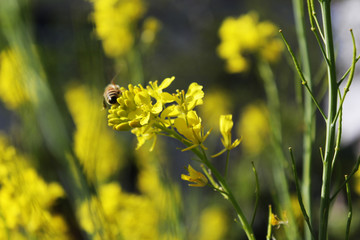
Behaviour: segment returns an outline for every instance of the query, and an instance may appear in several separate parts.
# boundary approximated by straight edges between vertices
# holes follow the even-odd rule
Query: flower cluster
[[[182,90],[178,90],[172,94],[164,91],[176,78],[165,78],[159,86],[157,81],[150,82],[148,86],[144,87],[140,84],[136,86],[129,84],[128,89],[121,87],[121,94],[117,100],[117,104],[112,105],[109,110],[108,119],[108,124],[116,130],[123,131],[131,130],[132,133],[137,136],[138,142],[137,148],[141,147],[147,140],[154,139],[154,146],[157,134],[166,132],[168,128],[177,130],[177,134],[180,134],[188,147],[183,150],[188,150],[198,146],[204,147],[203,144],[210,132],[204,133],[201,119],[193,108],[203,103],[204,92],[202,90],[202,86],[196,83],[191,83],[186,93]]]
[[[92,239],[118,239],[120,235],[124,239],[159,239],[159,232],[157,227],[159,223],[159,216],[153,202],[145,195],[130,194],[123,191],[120,185],[114,182],[101,185],[99,189],[99,198],[93,197],[87,201],[84,201],[78,210],[78,215],[80,218],[80,224],[85,231],[90,235],[92,235]],[[101,222],[93,222],[92,219],[93,219],[92,215],[97,215],[96,211],[102,211],[105,217]],[[100,224],[103,224],[106,232],[99,228]]]
[[[146,8],[142,0],[134,0],[130,1],[124,0],[91,0],[94,5],[93,19],[95,23],[97,36],[102,40],[105,53],[110,57],[114,57],[115,58],[125,54],[131,49],[135,41],[133,32],[133,28],[135,27],[137,22],[144,14]]]
[[[0,226],[0,239],[70,239],[68,226],[62,216],[53,212],[53,207],[58,199],[64,197],[65,193],[61,186],[56,182],[49,183],[45,182],[32,166],[29,165],[29,159],[17,153],[17,151],[13,146],[9,145],[5,137],[0,135],[0,206],[1,217]]]
[[[97,103],[91,100],[96,93],[93,93],[90,88],[84,85],[80,85],[78,86],[73,86],[68,88],[65,94],[65,99],[72,117],[76,126],[76,130],[74,134],[74,151],[83,167],[88,179],[94,182],[101,182],[105,181],[115,174],[124,164],[123,149],[118,147],[113,149],[112,144],[115,140],[115,138],[111,133],[110,129],[103,125],[103,113],[99,111]],[[82,99],[82,101],[78,101],[78,99]]]
[[[275,25],[268,21],[259,22],[258,16],[254,11],[236,18],[229,17],[224,20],[219,30],[219,34],[221,42],[217,49],[220,57],[226,60],[226,67],[229,72],[233,73],[244,72],[249,68],[249,62],[246,56],[250,54],[254,54],[267,61],[273,62],[277,61],[283,49],[283,44],[281,40],[275,37],[278,31]]]

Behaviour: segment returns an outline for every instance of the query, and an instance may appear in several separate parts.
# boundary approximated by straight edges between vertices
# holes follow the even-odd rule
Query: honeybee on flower
[[[107,85],[104,91],[103,96],[104,97],[103,104],[104,108],[106,108],[106,104],[108,104],[110,106],[116,103],[117,102],[117,98],[119,97],[121,93],[120,86],[116,84],[112,81],[111,82],[111,83]]]

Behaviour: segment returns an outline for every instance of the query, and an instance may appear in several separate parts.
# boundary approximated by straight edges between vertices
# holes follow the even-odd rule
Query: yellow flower
[[[24,77],[23,72],[24,70],[22,66],[21,61],[15,52],[11,50],[3,50],[0,55],[0,99],[4,102],[6,107],[13,110],[17,109],[20,106],[25,103],[29,100],[28,94],[24,91],[24,87],[21,80]]]
[[[160,29],[161,28],[161,24],[159,20],[153,17],[149,17],[145,19],[143,26],[143,31],[141,35],[141,39],[143,43],[148,44],[149,44],[153,43],[156,35]]]
[[[192,110],[193,111],[189,111],[185,116],[185,114],[181,115],[175,119],[174,124],[174,126],[180,134],[184,136],[187,141],[192,145],[187,148],[186,148],[181,151],[186,151],[196,147],[200,146],[206,149],[203,143],[209,135],[211,131],[208,131],[205,135],[204,132],[203,127],[201,123],[201,118],[199,117],[198,116],[196,112]]]
[[[268,110],[264,104],[260,103],[261,104],[251,104],[246,107],[245,108],[239,121],[238,133],[242,135],[245,139],[242,144],[244,150],[251,154],[259,154],[264,148],[268,142],[269,131],[270,131],[268,120]]]
[[[223,89],[216,88],[209,91],[204,98],[204,102],[201,108],[199,109],[201,118],[206,119],[206,123],[209,128],[211,128],[218,133],[219,133],[219,119],[220,115],[222,115],[232,111],[232,105],[233,105],[229,94]]]
[[[105,181],[119,170],[124,164],[123,151],[121,147],[113,148],[114,142],[117,141],[112,133],[103,123],[104,119],[103,112],[99,110],[99,104],[93,101],[93,95],[95,95],[88,87],[81,85],[79,86],[73,86],[68,88],[65,94],[65,97],[67,104],[76,126],[76,130],[74,134],[74,150],[82,165],[88,178],[93,181]]]
[[[91,0],[94,5],[94,9],[93,18],[98,36],[102,41],[105,53],[110,57],[116,58],[128,53],[133,46],[135,41],[134,27],[136,26],[137,22],[144,14],[146,9],[142,0]]]
[[[85,231],[91,234],[96,234],[95,239],[117,239],[119,235],[124,239],[159,239],[159,232],[158,228],[159,220],[159,215],[156,208],[147,196],[135,194],[130,194],[122,191],[121,187],[116,182],[112,182],[108,184],[101,185],[99,189],[99,199],[93,198],[89,202],[85,201],[78,211],[81,225]],[[90,220],[92,214],[96,214],[97,211],[102,211],[105,216],[102,223],[107,230],[106,234],[100,229],[98,225]],[[98,232],[102,232],[102,237]]]
[[[196,187],[203,187],[207,185],[208,181],[208,180],[202,173],[195,170],[190,166],[192,165],[188,165],[187,170],[189,174],[190,175],[181,174],[181,179],[187,181],[191,182],[194,184],[189,184],[189,186]]]
[[[109,110],[108,119],[108,125],[119,131],[126,131],[130,130],[138,138],[138,144],[137,148],[141,147],[147,140],[154,139],[155,144],[156,136],[165,129],[163,128],[175,127],[180,134],[184,136],[185,140],[191,145],[186,150],[199,146],[205,148],[202,144],[210,133],[210,131],[205,134],[201,123],[201,119],[193,109],[197,106],[203,103],[204,92],[202,90],[202,86],[196,83],[191,83],[187,92],[177,90],[174,95],[164,91],[173,82],[175,78],[165,78],[159,86],[157,82],[150,82],[148,86],[144,87],[140,84],[136,86],[128,85],[128,89],[121,87],[121,94],[117,100],[117,104],[112,105]],[[153,143],[151,150],[155,147]]]
[[[245,72],[250,66],[249,60],[245,57],[250,54],[254,54],[263,59],[270,62],[275,62],[278,60],[283,49],[282,41],[276,37],[278,31],[275,25],[269,21],[259,22],[257,13],[251,12],[237,18],[229,17],[224,20],[219,30],[219,35],[221,42],[217,49],[218,55],[226,61],[226,69],[231,73]]]
[[[230,114],[228,115],[221,115],[220,118],[220,131],[221,133],[223,138],[221,140],[225,149],[214,155],[211,157],[215,157],[218,156],[226,151],[228,151],[236,147],[240,144],[241,140],[242,139],[237,139],[233,142],[231,142],[232,135],[231,132],[233,126],[232,115]]]
[[[275,227],[280,228],[281,225],[285,225],[288,224],[288,220],[286,214],[286,212],[283,212],[283,219],[285,220],[282,220],[276,215],[272,213],[271,214],[271,220],[270,224],[273,226],[277,226]]]
[[[228,217],[225,211],[222,209],[218,207],[213,206],[207,208],[203,211],[201,213],[199,225],[200,229],[199,230],[199,237],[196,239],[203,240],[217,240],[226,239],[226,234],[229,228],[229,224]]]
[[[57,183],[47,183],[40,177],[33,167],[29,165],[30,161],[23,156],[17,153],[16,149],[7,143],[5,137],[0,136],[0,169],[0,210],[2,219],[0,222],[0,238],[6,235],[6,239],[70,239],[68,232],[67,226],[61,216],[52,213],[52,207],[58,199],[64,197],[65,193],[61,186]]]
[[[128,89],[121,87],[122,95],[117,99],[118,105],[113,105],[109,111],[108,120],[109,126],[112,126],[115,130],[126,131],[135,128],[151,125],[155,117],[157,117],[163,109],[164,104],[172,102],[174,98],[169,94],[161,91],[169,86],[174,79],[174,77],[171,78],[167,78],[158,86],[156,81],[145,88],[140,84],[136,86],[129,84]]]

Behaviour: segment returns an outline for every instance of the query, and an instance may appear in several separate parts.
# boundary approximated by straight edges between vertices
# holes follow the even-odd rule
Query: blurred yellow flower
[[[1,214],[0,229],[0,239],[70,239],[67,226],[64,220],[61,216],[52,213],[52,208],[56,200],[64,196],[65,194],[61,186],[56,183],[46,183],[29,164],[29,160],[17,153],[15,148],[9,145],[4,137],[0,136],[0,195],[0,210]]]
[[[74,136],[74,150],[81,163],[84,167],[87,177],[92,180],[100,181],[104,181],[117,172],[124,164],[123,150],[120,146],[120,143],[117,147],[113,147],[117,140],[114,135],[104,124],[104,113],[101,109],[101,104],[93,100],[94,98],[90,89],[85,86],[71,86],[66,92],[65,97],[67,104],[76,126],[76,130]]]
[[[111,234],[116,239],[119,237],[125,239],[158,239],[159,234],[158,229],[158,222],[159,216],[152,202],[145,196],[125,193],[117,183],[113,182],[112,183],[101,185],[99,191],[99,200],[105,216],[106,227],[110,229]],[[81,225],[84,229],[86,231],[91,234],[95,234],[95,239],[101,239],[101,235],[93,231],[96,231],[96,227],[92,221],[89,221],[90,217],[96,210],[100,211],[98,204],[99,203],[97,199],[93,198],[90,202],[84,202],[80,208],[78,214],[80,218]]]
[[[208,180],[202,173],[197,171],[190,166],[192,165],[188,165],[188,167],[186,168],[189,174],[190,175],[181,174],[181,179],[187,181],[192,182],[192,184],[188,184],[189,186],[196,187],[203,187],[207,185],[208,181]]]
[[[276,215],[272,213],[271,214],[271,220],[270,224],[275,227],[280,228],[281,225],[285,225],[288,224],[288,220],[287,217],[286,212],[283,212],[283,219],[285,220],[282,220]]]
[[[259,154],[264,148],[267,144],[269,140],[268,141],[269,134],[268,111],[264,104],[251,104],[246,107],[245,108],[239,121],[238,134],[243,136],[244,140],[242,144],[243,148],[247,153],[254,154]]]
[[[137,184],[139,191],[150,199],[159,215],[159,224],[161,228],[159,240],[181,239],[181,221],[179,217],[182,203],[179,187],[169,180],[167,172],[163,170],[163,165],[168,160],[163,150],[165,146],[161,140],[156,144],[160,146],[154,151],[150,152],[143,148],[135,152],[136,161],[139,171]]]
[[[221,42],[217,50],[219,56],[226,61],[226,69],[231,73],[237,73],[247,71],[250,65],[249,60],[245,57],[249,54],[254,54],[267,61],[274,62],[278,60],[284,47],[282,41],[275,36],[278,33],[277,28],[274,24],[268,21],[259,22],[257,13],[251,12],[237,18],[229,17],[224,20],[219,30],[219,35]]]
[[[150,44],[154,42],[156,35],[160,29],[161,27],[161,22],[157,19],[153,17],[149,17],[145,19],[143,26],[143,30],[141,34],[141,41],[146,44]]]
[[[218,207],[212,206],[213,207],[209,207],[202,211],[200,218],[199,227],[200,227],[199,232],[199,237],[196,239],[203,240],[219,240],[226,239],[226,234],[228,230],[229,223],[226,212],[225,211]]]
[[[208,127],[219,133],[219,119],[220,115],[223,115],[232,111],[232,102],[229,96],[224,90],[218,88],[208,91],[203,101],[204,102],[202,106],[199,110],[200,110],[200,116],[204,119],[206,119],[206,123]]]
[[[0,55],[0,99],[4,102],[6,107],[12,110],[16,109],[21,105],[27,102],[29,98],[24,88],[20,79],[24,77],[24,75],[21,60],[14,51],[10,50],[3,50]]]
[[[354,176],[355,181],[354,188],[355,192],[359,195],[360,195],[360,171],[357,171]]]
[[[94,5],[93,19],[95,23],[96,31],[97,35],[102,41],[105,53],[110,57],[115,58],[119,57],[125,54],[133,47],[135,40],[135,35],[134,31],[138,20],[143,17],[146,8],[142,0],[90,0]]]

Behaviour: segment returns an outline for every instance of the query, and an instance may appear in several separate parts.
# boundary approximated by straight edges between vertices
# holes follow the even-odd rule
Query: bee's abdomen
[[[111,104],[115,104],[117,101],[118,95],[116,94],[110,95],[110,94],[106,97],[108,98],[108,102]]]

